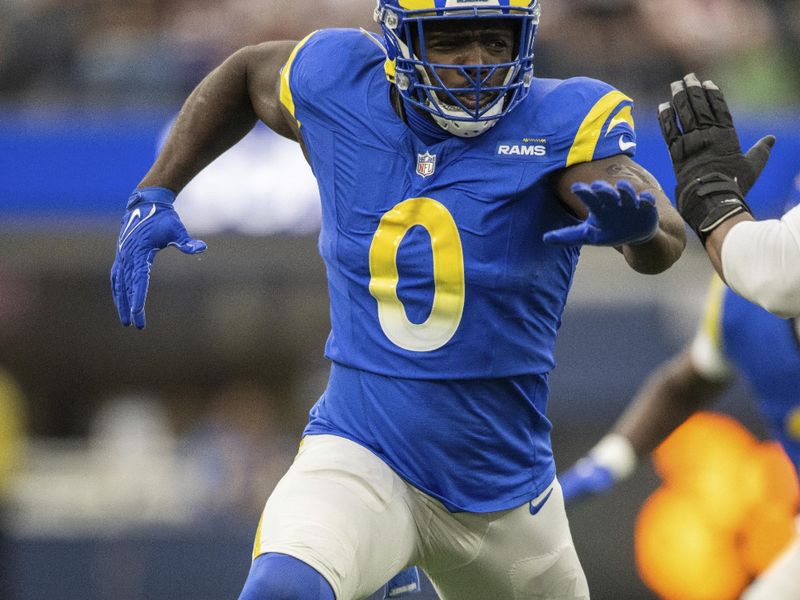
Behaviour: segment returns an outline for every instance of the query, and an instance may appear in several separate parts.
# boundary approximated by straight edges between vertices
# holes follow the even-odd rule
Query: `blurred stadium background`
[[[190,230],[210,243],[208,253],[193,259],[168,250],[158,256],[148,304],[148,327],[143,333],[120,328],[108,289],[108,274],[125,198],[150,165],[159,142],[186,95],[204,74],[241,45],[272,39],[298,38],[321,26],[371,26],[372,0],[0,0],[0,507],[0,599],[161,600],[235,598],[248,568],[252,537],[264,499],[292,459],[307,411],[323,389],[327,368],[321,352],[329,324],[323,266],[316,253],[317,196],[299,149],[260,127],[193,182],[177,204]],[[656,105],[667,98],[669,82],[692,70],[719,83],[731,101],[745,144],[770,131],[778,134],[778,146],[753,196],[787,195],[800,164],[800,6],[793,0],[545,0],[535,66],[539,76],[586,75],[604,79],[636,98],[640,160],[671,190],[674,182],[655,120]],[[711,269],[694,239],[679,264],[655,277],[633,274],[614,251],[585,250],[560,335],[550,408],[558,466],[564,470],[601,436],[648,373],[692,335]],[[596,600],[656,598],[640,580],[634,558],[634,522],[644,501],[660,484],[654,470],[645,464],[635,477],[605,497],[569,508],[572,530]],[[720,405],[761,438],[764,430],[741,384]],[[434,598],[428,585],[419,600]]]

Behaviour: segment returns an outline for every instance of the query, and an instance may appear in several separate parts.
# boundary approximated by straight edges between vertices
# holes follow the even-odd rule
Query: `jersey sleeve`
[[[565,167],[622,154],[634,156],[636,148],[636,137],[633,110],[634,103],[632,99],[610,85],[594,79],[580,77],[565,80],[549,95],[548,102],[553,108],[553,114],[560,115],[555,126],[558,147],[563,158]]]
[[[694,338],[690,346],[690,357],[693,367],[706,379],[719,382],[729,379],[734,375],[734,368],[726,356],[723,348],[722,331],[723,302],[727,289],[718,275],[714,274],[710,284],[704,311]]]
[[[298,112],[302,112],[307,105],[311,93],[309,89],[309,62],[313,63],[313,50],[310,58],[308,48],[314,44],[308,44],[318,32],[316,30],[304,38],[296,45],[280,72],[280,101],[284,107],[296,121],[299,128],[300,124]]]
[[[348,114],[364,110],[365,98],[356,97],[352,91],[358,82],[369,76],[376,58],[383,58],[379,43],[370,40],[367,34],[356,30],[331,28],[314,31],[298,43],[281,69],[280,98],[282,104],[295,120],[300,128],[313,122],[324,127],[335,127],[347,120]]]

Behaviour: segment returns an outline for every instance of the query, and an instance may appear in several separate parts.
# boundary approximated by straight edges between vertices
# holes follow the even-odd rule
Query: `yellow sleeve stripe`
[[[614,117],[610,122],[608,127],[607,127],[605,135],[607,135],[617,126],[623,124],[629,125],[631,129],[635,129],[632,113],[632,107],[629,105],[622,108]]]
[[[718,275],[714,274],[711,280],[701,325],[701,330],[707,335],[709,339],[716,348],[722,348],[721,331],[722,311],[723,303],[726,287],[724,283]]]
[[[632,102],[632,100],[617,90],[613,90],[600,98],[587,115],[578,130],[567,158],[566,166],[585,162],[589,162],[593,159],[596,147],[601,135],[603,126],[619,104],[626,101]]]
[[[316,31],[307,36],[297,44],[291,53],[286,63],[281,70],[280,93],[280,100],[284,107],[286,108],[297,123],[299,128],[300,123],[295,116],[295,106],[290,85],[290,76],[292,64],[299,50],[309,39]]]

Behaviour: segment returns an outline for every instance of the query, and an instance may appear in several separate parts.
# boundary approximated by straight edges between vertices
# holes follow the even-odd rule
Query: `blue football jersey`
[[[713,281],[703,325],[704,334],[716,349],[721,360],[746,379],[756,397],[759,408],[773,438],[780,442],[796,467],[800,472],[800,343],[798,321],[794,319],[785,320],[742,298],[725,286],[715,274]]]
[[[553,193],[551,175],[565,167],[623,153],[632,155],[636,146],[631,99],[604,83],[586,78],[565,80],[535,79],[527,99],[482,136],[423,141],[396,113],[389,98],[393,68],[374,38],[356,30],[322,30],[307,37],[296,48],[281,73],[281,101],[297,122],[322,196],[322,223],[318,246],[327,270],[332,326],[325,353],[333,363],[330,385],[313,411],[306,433],[333,433],[353,439],[374,451],[413,484],[442,500],[452,510],[498,510],[515,506],[539,494],[552,481],[554,470],[546,416],[547,375],[554,366],[554,342],[579,255],[579,247],[550,247],[542,242],[543,233],[578,222]]]

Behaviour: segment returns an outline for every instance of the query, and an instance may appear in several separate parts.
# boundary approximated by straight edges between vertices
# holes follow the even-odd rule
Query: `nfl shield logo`
[[[424,154],[418,154],[416,173],[425,178],[431,176],[434,172],[436,164],[436,155],[433,155],[426,151]]]

